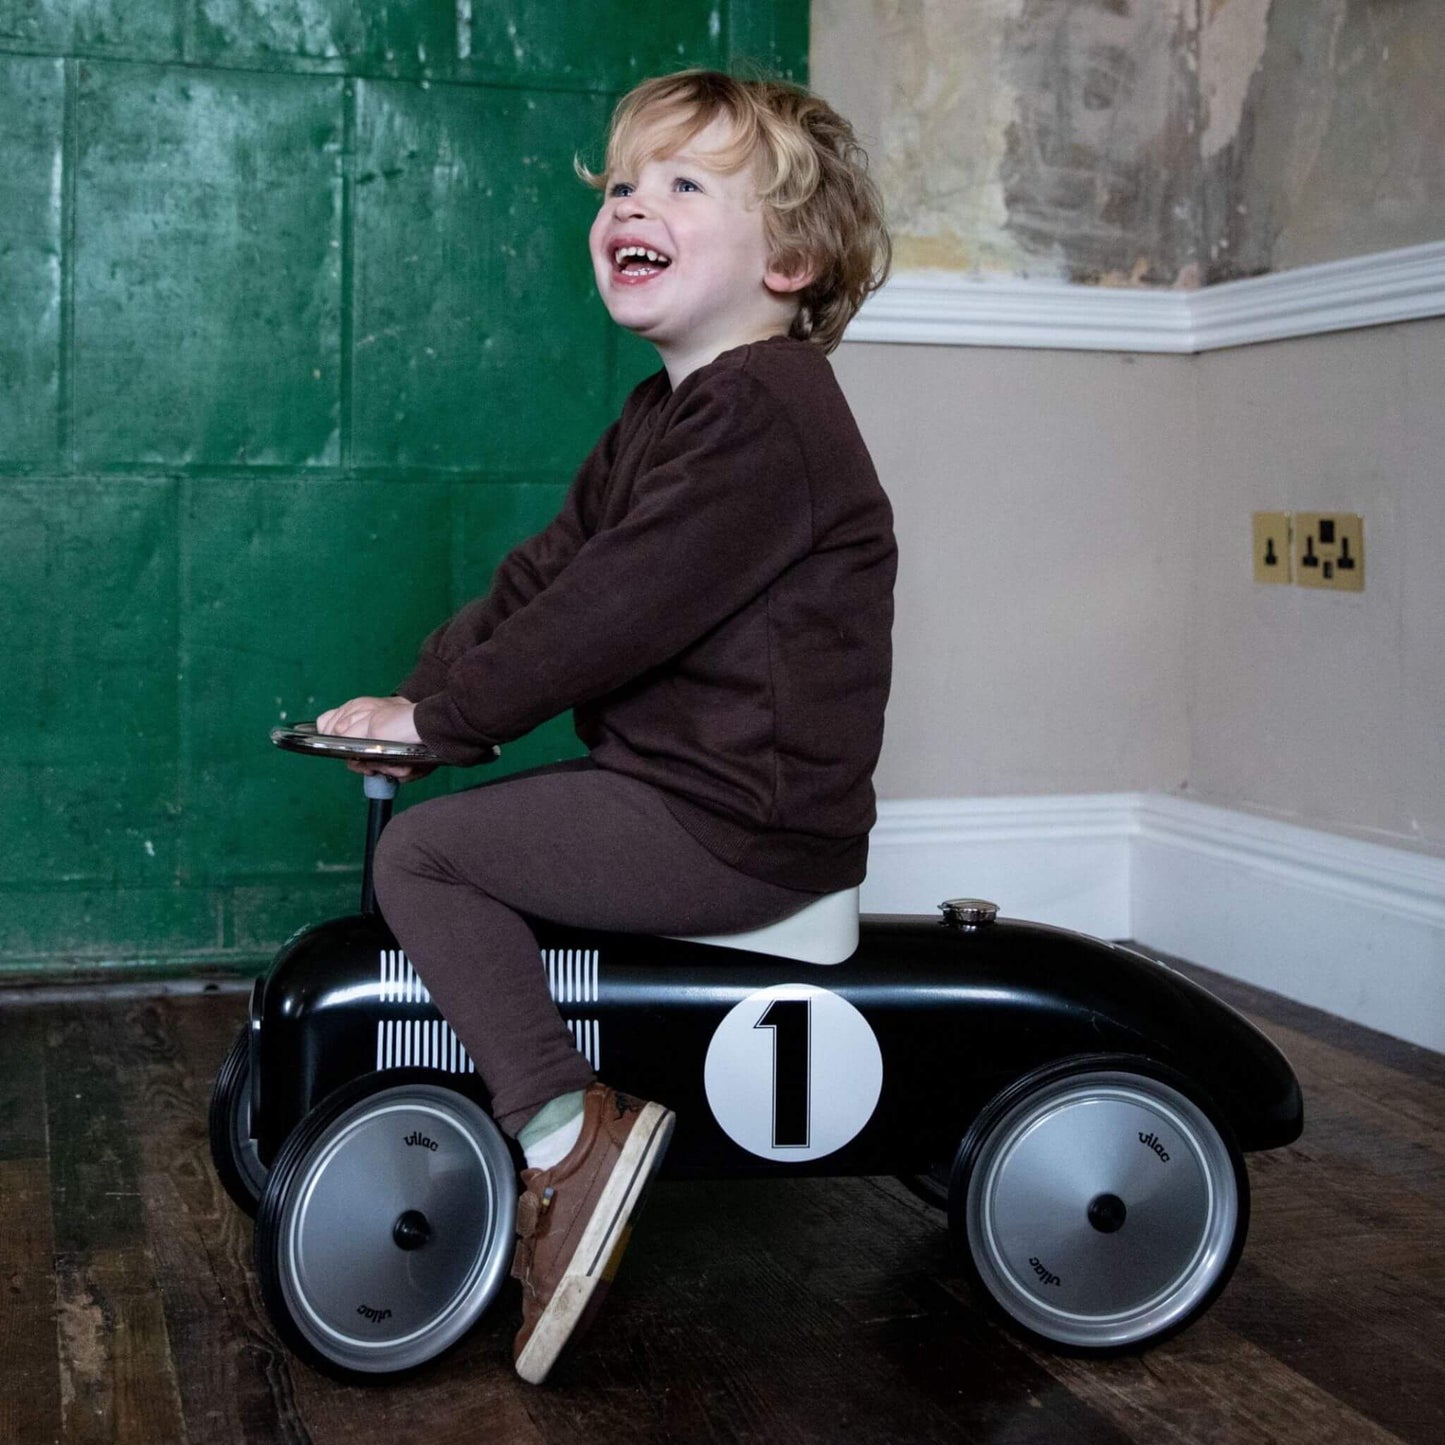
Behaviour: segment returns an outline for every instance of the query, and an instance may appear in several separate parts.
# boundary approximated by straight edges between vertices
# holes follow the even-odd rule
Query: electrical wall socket
[[[1362,515],[1338,512],[1318,513],[1294,513],[1293,520],[1293,538],[1294,580],[1301,586],[1341,590],[1362,591],[1364,587],[1364,544]]]
[[[1253,516],[1253,575],[1256,582],[1288,584],[1293,580],[1290,541],[1290,516],[1283,512],[1255,512]]]

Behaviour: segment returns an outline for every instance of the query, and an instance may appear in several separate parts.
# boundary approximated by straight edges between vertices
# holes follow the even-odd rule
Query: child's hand
[[[337,736],[359,737],[406,743],[421,743],[413,722],[414,704],[407,699],[399,697],[383,698],[362,696],[351,700],[318,716],[316,726],[318,733]]]
[[[317,733],[339,736],[359,737],[407,743],[421,743],[413,721],[414,704],[404,697],[358,697],[319,715],[316,721]],[[395,764],[364,762],[352,759],[346,764],[350,770],[363,774],[382,774],[406,783],[427,776],[435,767],[429,764]]]

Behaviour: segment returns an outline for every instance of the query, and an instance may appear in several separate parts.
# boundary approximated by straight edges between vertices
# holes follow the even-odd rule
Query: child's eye
[[[687,178],[678,177],[674,185],[679,189],[686,189],[694,191],[700,191],[701,187],[695,182]]]
[[[631,183],[618,182],[611,185],[608,189],[607,195],[614,198],[624,196],[631,192],[632,188]]]

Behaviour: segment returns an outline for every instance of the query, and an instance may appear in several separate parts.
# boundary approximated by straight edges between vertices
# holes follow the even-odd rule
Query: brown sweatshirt
[[[639,384],[579,470],[558,517],[501,562],[488,593],[432,633],[399,693],[416,701],[415,724],[422,739],[447,762],[467,765],[568,707],[595,763],[659,787],[682,825],[717,857],[754,877],[801,890],[831,891],[862,881],[875,809],[871,778],[880,750],[890,678],[892,597],[897,558],[889,504],[825,355],[813,344],[779,337],[727,351],[671,389],[665,370]]]

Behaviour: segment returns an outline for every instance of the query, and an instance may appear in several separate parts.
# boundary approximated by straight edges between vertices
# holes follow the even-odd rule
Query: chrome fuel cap
[[[943,921],[951,927],[977,927],[993,923],[998,915],[998,905],[990,901],[976,898],[949,899],[938,905],[943,914]]]

